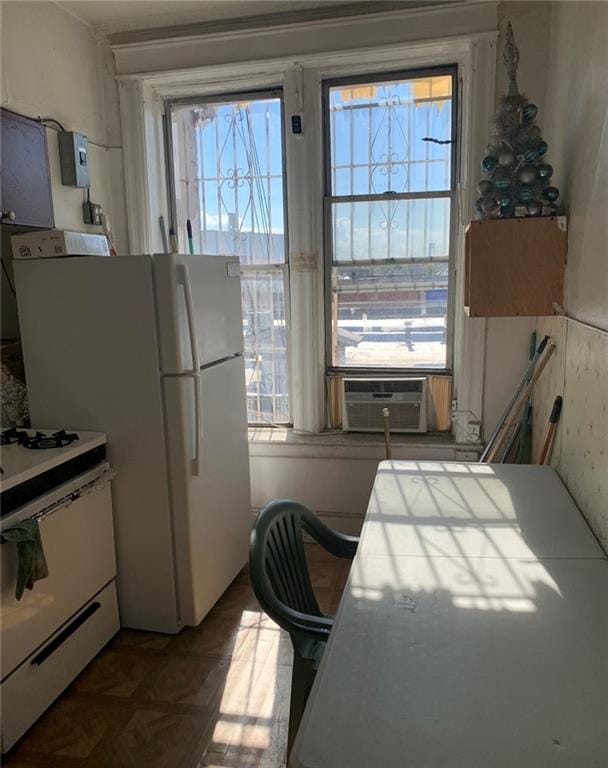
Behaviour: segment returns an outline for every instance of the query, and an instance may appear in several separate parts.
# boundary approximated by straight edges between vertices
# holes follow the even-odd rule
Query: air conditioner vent
[[[397,393],[402,392],[415,392],[422,393],[425,383],[425,379],[415,379],[405,380],[387,380],[383,382],[383,392],[393,392]]]
[[[348,431],[384,431],[383,409],[388,407],[391,432],[426,432],[426,378],[410,378],[397,379],[361,378],[343,379],[343,430]]]
[[[382,381],[362,379],[344,379],[344,383],[345,391],[350,392],[360,392],[364,393],[379,392],[383,391]]]

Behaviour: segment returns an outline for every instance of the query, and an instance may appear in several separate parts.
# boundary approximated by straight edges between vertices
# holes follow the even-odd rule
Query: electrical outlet
[[[85,224],[97,226],[102,226],[103,222],[103,210],[101,205],[90,202],[83,202],[83,220]]]

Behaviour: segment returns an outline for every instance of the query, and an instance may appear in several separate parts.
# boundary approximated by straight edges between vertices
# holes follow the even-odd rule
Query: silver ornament
[[[478,185],[478,191],[482,197],[488,195],[492,192],[493,186],[491,182],[487,180],[481,180]]]
[[[491,196],[484,196],[481,201],[481,207],[483,211],[487,213],[491,211],[497,207],[497,202],[495,198]]]
[[[540,202],[536,201],[532,201],[526,205],[526,209],[529,216],[539,216],[542,211],[542,206]]]
[[[533,184],[536,179],[536,167],[532,165],[524,165],[520,170],[518,175],[520,181],[524,184]]]
[[[500,166],[507,167],[513,164],[515,160],[515,154],[509,150],[505,150],[499,153],[498,159]]]

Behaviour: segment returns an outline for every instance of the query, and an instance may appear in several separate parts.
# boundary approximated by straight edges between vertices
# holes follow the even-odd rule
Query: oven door
[[[67,505],[52,507],[57,500],[69,495],[101,474],[99,468],[85,473],[47,496],[51,511],[40,519],[41,538],[49,571],[48,577],[35,583],[31,591],[26,589],[20,601],[15,598],[17,567],[17,547],[15,543],[1,543],[1,674],[3,679],[42,644],[116,575],[110,482],[102,483],[97,489],[82,495]],[[26,506],[4,521],[5,525],[28,516]],[[37,499],[29,516],[45,506],[44,499]]]

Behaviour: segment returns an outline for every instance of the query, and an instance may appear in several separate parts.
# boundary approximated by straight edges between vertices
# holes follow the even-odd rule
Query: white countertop
[[[554,471],[545,467],[395,461],[380,463],[359,547],[289,764],[294,768],[397,768],[604,768],[608,763],[608,662],[608,561]]]
[[[0,492],[4,492],[88,451],[107,442],[107,437],[104,433],[75,430],[66,430],[69,434],[72,431],[78,433],[79,439],[69,445],[59,448],[36,450],[29,449],[17,444],[6,445],[0,446],[0,464],[3,471],[0,475]],[[40,429],[41,432],[50,433],[58,431],[50,429]],[[34,434],[36,430],[28,430],[28,434]]]

